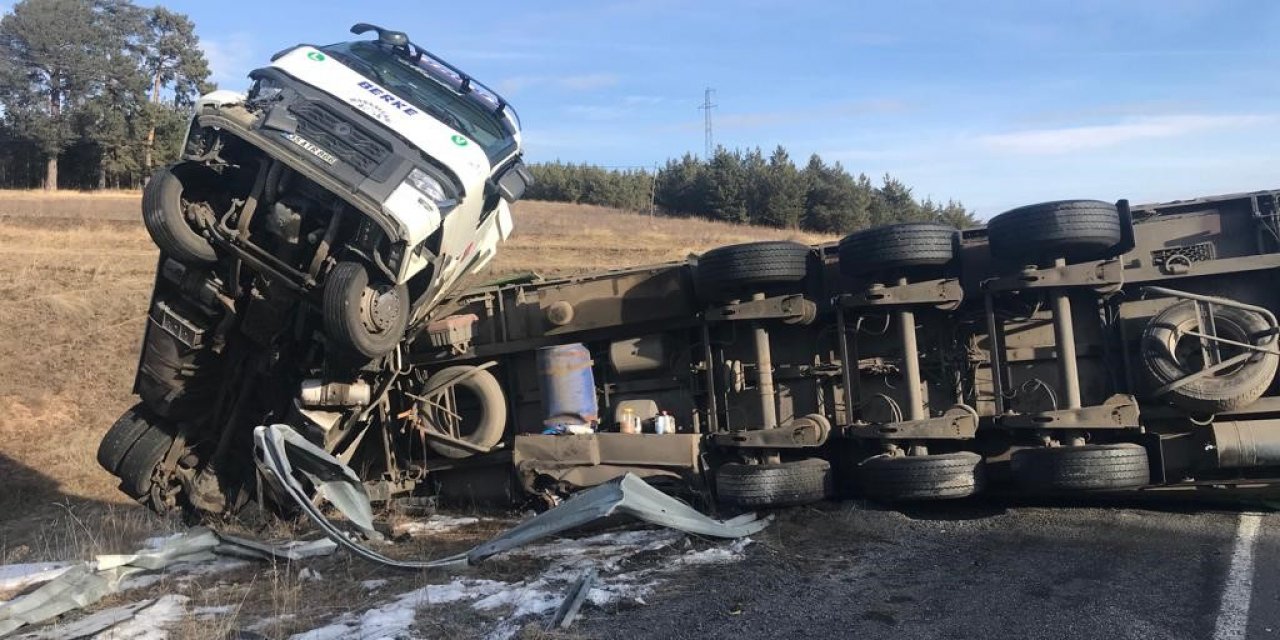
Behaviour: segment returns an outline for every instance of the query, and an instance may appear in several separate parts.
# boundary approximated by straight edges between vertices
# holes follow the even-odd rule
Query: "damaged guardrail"
[[[271,545],[234,536],[220,534],[203,527],[198,527],[166,540],[156,548],[143,550],[131,554],[99,555],[93,560],[73,565],[30,593],[0,605],[0,637],[4,637],[21,629],[91,605],[120,590],[125,579],[140,573],[162,571],[180,563],[201,563],[213,559],[215,554],[262,560],[277,559],[295,560],[330,553],[337,547],[327,539],[283,545]],[[85,627],[75,634],[66,637],[87,637],[120,620],[102,620],[102,628]]]
[[[631,474],[579,493],[554,508],[533,517],[502,534],[463,553],[432,560],[417,561],[390,558],[360,543],[325,516],[304,487],[298,476],[306,478],[314,488],[315,493],[344,515],[359,532],[372,541],[383,539],[374,527],[370,501],[361,481],[354,471],[286,425],[277,424],[255,428],[254,437],[258,466],[270,484],[288,497],[334,542],[367,560],[394,568],[418,570],[426,568],[451,569],[474,565],[488,558],[538,540],[618,514],[628,515],[647,522],[689,533],[721,538],[738,538],[754,534],[767,526],[771,518],[749,513],[727,520],[716,520],[665,494]]]

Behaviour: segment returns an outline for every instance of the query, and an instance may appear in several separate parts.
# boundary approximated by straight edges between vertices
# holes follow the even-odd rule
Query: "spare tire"
[[[910,456],[891,456],[886,454],[874,456],[865,460],[858,465],[858,477],[861,493],[869,498],[890,501],[932,500],[964,498],[979,492],[985,484],[985,469],[982,456],[971,452],[957,452],[945,454]]]
[[[1280,358],[1277,354],[1253,351],[1243,362],[1169,390],[1161,396],[1172,404],[1194,414],[1202,416],[1240,409],[1254,402],[1263,395],[1275,377]],[[1153,390],[1197,372],[1205,367],[1199,338],[1184,333],[1199,326],[1196,302],[1188,300],[1174,304],[1150,320],[1142,336],[1141,357],[1143,368]],[[1278,342],[1267,318],[1251,310],[1215,305],[1213,311],[1214,323],[1219,337],[1274,350]],[[1244,352],[1240,347],[1218,343],[1224,361]]]
[[[1030,493],[1051,495],[1063,493],[1126,490],[1143,487],[1150,482],[1149,462],[1146,449],[1140,445],[1127,443],[1094,445],[1028,448],[1015,451],[1011,457],[1011,468],[1016,485]]]
[[[812,458],[773,464],[754,464],[726,463],[716,470],[716,492],[720,501],[726,504],[752,508],[789,506],[812,503],[825,499],[832,494],[832,475],[830,463],[823,459]]]
[[[428,425],[441,433],[484,449],[490,449],[502,439],[507,421],[507,403],[500,384],[488,370],[475,371],[474,366],[462,365],[446,368],[432,374],[432,378],[447,379],[462,376],[466,377],[438,392],[422,398],[418,403],[419,411]],[[448,458],[461,459],[476,455],[474,451],[441,441],[428,438],[428,445],[436,452]],[[470,396],[458,401],[457,390],[463,390]]]
[[[953,227],[939,223],[923,222],[914,222],[864,229],[847,235],[840,241],[838,249],[840,271],[846,275],[855,276],[876,271],[926,266],[943,266],[954,260],[958,231]]]
[[[399,344],[407,328],[410,312],[409,293],[406,286],[380,282],[372,282],[364,265],[354,261],[341,261],[330,271],[324,288],[322,310],[326,334],[342,350],[370,358],[376,358],[389,352]]]
[[[780,283],[791,283],[803,280],[807,273],[808,262],[812,251],[809,246],[789,241],[765,241],[720,247],[706,252],[698,259],[695,274],[695,281],[701,296],[708,298],[740,292],[748,288]]]
[[[144,225],[155,244],[166,254],[182,263],[194,266],[212,265],[217,259],[217,254],[209,241],[194,229],[188,219],[190,203],[183,198],[185,188],[181,177],[174,171],[182,165],[170,165],[158,169],[145,186],[142,201],[142,215]]]
[[[1094,200],[1063,200],[1019,207],[991,218],[987,226],[990,249],[994,257],[1024,265],[1040,265],[1047,264],[1058,258],[1065,258],[1069,263],[1109,257],[1122,240],[1122,224],[1116,205]]]

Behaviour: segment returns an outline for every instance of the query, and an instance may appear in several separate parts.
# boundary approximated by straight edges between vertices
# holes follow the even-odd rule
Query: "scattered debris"
[[[568,629],[572,624],[597,577],[597,571],[593,568],[589,568],[571,585],[562,604],[557,610],[547,627],[549,631],[556,629]]]
[[[181,620],[187,613],[188,596],[169,594],[154,600],[148,605],[139,609],[132,617],[119,623],[97,636],[101,640],[163,640],[167,639],[166,627]]]
[[[433,515],[425,519],[397,523],[392,529],[393,534],[397,536],[406,535],[412,537],[418,537],[450,532],[457,529],[481,523],[481,519],[477,517],[456,517],[441,515]]]
[[[438,568],[454,569],[477,564],[485,559],[530,543],[619,513],[683,532],[722,538],[740,538],[756,533],[768,525],[769,520],[750,513],[725,521],[716,520],[665,494],[631,474],[578,493],[556,507],[529,519],[504,533],[461,554],[427,561],[407,561],[390,558],[356,542],[326,517],[303,487],[294,471],[305,477],[315,489],[315,496],[327,500],[369,539],[380,540],[381,536],[373,527],[371,506],[362,482],[352,469],[284,424],[256,427],[254,436],[260,468],[266,480],[283,495],[287,495],[333,541],[365,559],[395,568],[410,569]],[[290,457],[298,459],[296,468]]]
[[[561,539],[534,544],[509,552],[504,558],[520,563],[524,557],[550,561],[542,571],[523,580],[508,582],[458,576],[443,584],[431,585],[392,597],[388,602],[366,612],[343,614],[323,627],[294,636],[292,640],[320,640],[355,637],[404,637],[411,634],[417,608],[465,603],[474,610],[498,617],[491,629],[475,631],[495,640],[514,637],[527,623],[543,616],[549,619],[565,601],[567,593],[584,572],[593,571],[597,578],[583,590],[583,604],[604,608],[622,603],[643,605],[673,573],[689,566],[734,562],[744,557],[737,553],[712,554],[693,548],[687,535],[665,528],[607,532],[574,539]],[[749,537],[730,544],[739,552],[751,543]],[[696,557],[702,561],[684,562],[686,557]]]
[[[179,538],[168,540],[158,548],[127,555],[102,555],[92,562],[85,562],[71,567],[30,594],[0,605],[0,637],[9,634],[25,626],[42,622],[67,612],[87,606],[118,590],[123,579],[135,573],[159,570],[177,562],[213,559],[212,549],[218,542],[217,536],[207,529],[196,528]]]
[[[277,544],[270,544],[227,534],[219,534],[223,542],[215,550],[218,554],[261,560],[296,561],[311,557],[329,555],[337,549],[336,543],[326,537],[310,541],[289,541]]]
[[[40,572],[10,567],[8,573],[31,580],[27,585],[36,584],[35,575],[45,583],[34,591],[0,605],[0,638],[20,629],[93,604],[106,596],[124,589],[145,587],[161,580],[161,576],[139,574],[161,571],[180,564],[194,564],[193,573],[200,574],[240,566],[240,562],[215,563],[215,553],[263,559],[278,558],[294,559],[332,552],[337,547],[329,541],[295,542],[274,546],[231,536],[221,536],[204,527],[196,527],[182,534],[150,539],[147,548],[131,554],[97,556],[94,560],[61,568],[51,566]],[[59,637],[81,637],[110,628],[114,638],[148,638],[141,630],[155,629],[160,615],[180,606],[185,612],[185,596],[166,596],[154,602],[117,608],[97,613],[82,620],[104,625],[96,631],[87,631],[74,636],[59,631]],[[133,626],[120,627],[122,620],[136,618],[138,632],[127,631]],[[145,620],[138,618],[144,610],[150,612]],[[171,598],[184,598],[180,604]]]
[[[94,561],[67,566],[54,563],[0,567],[0,585],[43,585],[26,595],[0,605],[0,637],[92,604],[119,590],[151,585],[163,577],[146,574],[189,563],[195,573],[217,570],[237,561],[212,562],[216,554],[248,559],[293,561],[331,553],[340,545],[367,559],[398,568],[459,568],[505,553],[522,553],[553,560],[551,566],[537,577],[513,583],[490,580],[460,579],[403,594],[382,606],[297,637],[308,640],[393,635],[410,627],[420,606],[469,600],[477,611],[504,610],[504,624],[558,610],[553,622],[563,628],[572,623],[584,601],[598,606],[627,597],[639,602],[652,590],[655,568],[626,573],[620,570],[624,560],[641,553],[662,550],[687,539],[677,531],[721,538],[739,538],[726,548],[691,552],[675,559],[668,567],[739,559],[751,533],[761,531],[770,520],[749,514],[725,521],[714,520],[630,475],[579,493],[557,507],[533,517],[462,554],[425,562],[393,560],[357,543],[324,516],[295,476],[295,470],[370,539],[381,539],[373,527],[371,505],[357,476],[347,467],[282,424],[256,429],[255,436],[267,479],[288,495],[328,535],[328,539],[270,544],[214,532],[201,526],[180,534],[149,539],[147,548],[132,554],[98,556]],[[110,630],[110,638],[148,639],[170,619],[187,614],[186,596],[170,596],[98,612],[74,623],[85,630],[72,638]],[[574,540],[528,546],[537,541],[618,514],[624,514],[668,528],[608,533]],[[479,523],[480,518],[435,516],[406,529],[420,533],[439,533]],[[297,573],[300,581],[321,581],[320,573],[307,566]],[[362,585],[372,592],[388,582],[371,580]],[[301,459],[297,468],[291,464],[290,455]]]

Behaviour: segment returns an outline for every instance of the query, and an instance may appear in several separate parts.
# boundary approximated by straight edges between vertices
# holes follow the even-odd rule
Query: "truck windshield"
[[[324,46],[321,50],[400,97],[410,102],[417,108],[478,143],[485,152],[491,163],[495,164],[509,156],[516,146],[515,139],[502,117],[435,78],[425,60],[416,61],[410,56],[399,55],[382,45],[369,41],[357,41]]]

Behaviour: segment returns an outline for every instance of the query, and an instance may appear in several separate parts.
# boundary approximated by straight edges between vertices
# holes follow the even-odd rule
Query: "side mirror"
[[[501,174],[497,181],[497,185],[500,196],[510,203],[519,200],[533,182],[533,177],[527,166],[522,161],[517,160]]]
[[[352,26],[350,31],[354,34],[359,35],[363,34],[369,31],[376,31],[378,35],[378,40],[383,43],[395,47],[404,47],[408,45],[409,41],[408,36],[403,32],[388,30],[378,26],[366,23],[358,23]]]

